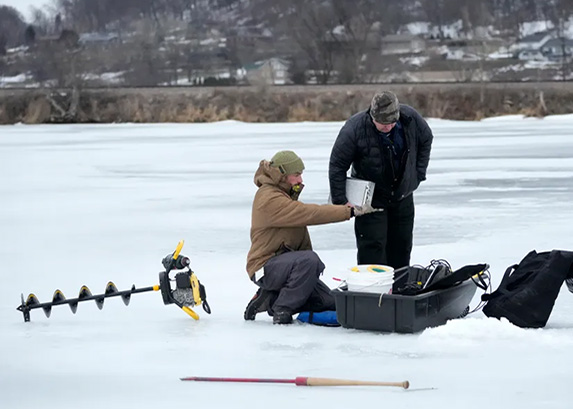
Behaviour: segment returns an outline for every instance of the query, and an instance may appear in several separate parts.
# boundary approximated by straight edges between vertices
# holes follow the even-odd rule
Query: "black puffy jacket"
[[[373,207],[381,207],[389,203],[398,201],[409,195],[418,187],[420,182],[426,179],[426,170],[429,162],[431,146],[433,138],[431,130],[426,122],[416,110],[409,106],[400,104],[400,122],[403,128],[406,145],[404,155],[401,159],[403,174],[393,167],[391,148],[382,144],[381,137],[370,116],[369,110],[360,112],[349,118],[340,131],[331,152],[329,167],[329,174],[331,197],[334,204],[347,204],[345,184],[348,170],[352,164],[351,176],[376,183],[373,201]]]

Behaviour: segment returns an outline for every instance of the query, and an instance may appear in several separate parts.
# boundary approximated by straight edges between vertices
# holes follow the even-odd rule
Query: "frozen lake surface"
[[[255,322],[244,322],[243,310],[256,289],[246,276],[245,265],[249,245],[250,207],[256,189],[252,178],[260,160],[284,149],[294,149],[305,161],[303,202],[325,203],[328,196],[327,169],[330,150],[342,123],[253,124],[226,122],[212,124],[0,126],[0,386],[0,407],[83,408],[156,408],[186,406],[213,408],[373,407],[414,408],[569,408],[573,368],[573,296],[563,287],[546,329],[526,330],[484,316],[481,312],[414,335],[386,334],[340,328],[322,328],[309,325],[273,326],[271,318],[260,314]],[[429,120],[435,136],[427,179],[415,194],[417,216],[412,263],[426,265],[433,259],[447,259],[455,269],[468,264],[489,263],[495,289],[507,267],[520,261],[530,250],[573,249],[573,116],[554,116],[540,120],[509,116],[476,122]],[[82,284],[99,294],[111,279],[120,290],[157,284],[161,258],[172,251],[180,238],[186,241],[184,251],[207,292],[213,315],[196,308],[202,319],[194,321],[174,306],[164,306],[159,293],[135,294],[128,308],[118,299],[107,299],[101,312],[93,302],[80,303],[76,316],[65,306],[54,307],[50,319],[36,309],[29,324],[16,309],[21,294],[35,293],[41,302],[48,302],[57,288],[69,298],[76,297]],[[336,278],[356,263],[352,221],[310,228],[314,247],[327,265],[324,281],[334,288]],[[354,387],[299,388],[292,385],[195,383],[178,381],[185,376],[291,378],[301,376],[387,381],[410,380],[411,389]]]

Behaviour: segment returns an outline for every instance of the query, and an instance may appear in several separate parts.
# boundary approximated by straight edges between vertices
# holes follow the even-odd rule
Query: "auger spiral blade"
[[[84,285],[80,290],[77,298],[67,299],[59,289],[55,291],[51,302],[40,303],[37,297],[33,294],[29,294],[25,302],[23,294],[21,296],[21,305],[17,307],[17,310],[22,312],[26,323],[30,321],[30,310],[35,309],[42,308],[47,318],[50,317],[52,308],[54,306],[67,304],[75,315],[79,303],[86,301],[94,301],[98,309],[102,309],[106,298],[117,297],[121,297],[125,305],[129,305],[132,294],[153,291],[159,291],[159,285],[142,288],[136,288],[134,284],[130,290],[118,291],[114,283],[110,281],[107,285],[104,293],[94,295],[88,287]]]
[[[52,303],[42,308],[47,318],[48,317],[49,318],[51,314],[52,306],[66,299],[62,292],[59,289],[55,291],[53,296]],[[36,298],[36,303],[39,303],[37,299]]]
[[[105,296],[107,297],[113,295],[120,295],[125,305],[128,306],[130,302],[131,296],[131,292],[127,293],[128,292],[124,292],[124,294],[118,294],[119,292],[116,287],[114,283],[110,281],[107,285],[105,291]],[[135,291],[135,286],[132,286],[131,291]]]
[[[29,294],[26,299],[21,294],[21,304],[16,308],[23,313],[25,323],[30,321],[30,313],[32,309],[42,308],[46,316],[50,317],[53,306],[67,304],[75,315],[79,302],[94,301],[99,310],[103,309],[105,298],[120,297],[125,305],[129,305],[132,294],[154,291],[160,291],[165,305],[175,304],[194,319],[198,320],[199,316],[191,307],[202,305],[205,312],[210,314],[211,310],[207,301],[206,289],[199,281],[190,266],[190,258],[180,254],[185,241],[181,240],[174,251],[163,258],[161,262],[165,270],[159,273],[159,285],[137,289],[134,284],[129,290],[119,291],[114,283],[109,280],[102,294],[93,294],[86,285],[81,286],[77,298],[67,299],[59,288],[54,293],[51,302],[41,303],[34,294]],[[171,272],[173,276],[169,277]]]

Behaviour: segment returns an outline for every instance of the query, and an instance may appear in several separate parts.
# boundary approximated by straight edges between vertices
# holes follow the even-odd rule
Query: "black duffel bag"
[[[482,295],[482,301],[488,302],[483,308],[484,314],[489,317],[505,318],[515,325],[524,328],[540,328],[546,325],[561,287],[567,278],[569,282],[573,281],[573,252],[557,250],[538,253],[533,249],[519,264],[511,266],[507,269],[497,290],[489,294]],[[568,285],[569,290],[573,293],[573,288]]]

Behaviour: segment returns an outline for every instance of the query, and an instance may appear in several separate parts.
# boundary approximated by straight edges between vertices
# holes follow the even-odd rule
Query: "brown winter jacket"
[[[280,249],[285,247],[291,250],[311,250],[312,246],[307,226],[338,222],[350,219],[351,215],[351,208],[345,205],[330,205],[304,204],[289,195],[291,187],[277,168],[271,167],[268,161],[262,160],[255,174],[254,182],[259,189],[255,195],[252,208],[251,235],[251,247],[247,257],[247,272],[251,278],[271,257],[275,256]]]

